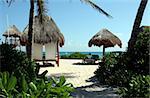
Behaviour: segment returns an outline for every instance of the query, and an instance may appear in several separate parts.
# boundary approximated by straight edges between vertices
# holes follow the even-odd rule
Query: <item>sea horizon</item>
[[[65,55],[69,55],[73,53],[80,52],[78,53],[89,55],[87,54],[95,55],[99,55],[97,56],[102,57],[103,52],[91,51],[60,51],[59,54],[60,56]],[[113,51],[107,51],[107,52],[104,53],[115,52]],[[125,52],[123,51],[115,51],[116,52]],[[45,53],[44,51],[43,53]]]
[[[69,55],[76,52],[80,52],[78,53],[89,55],[87,54],[95,55],[99,55],[97,56],[102,57],[103,52],[91,51],[61,51],[59,52],[60,56],[65,55]],[[107,51],[107,52],[104,53],[115,52],[113,51]],[[115,51],[116,52],[125,52],[123,51]]]

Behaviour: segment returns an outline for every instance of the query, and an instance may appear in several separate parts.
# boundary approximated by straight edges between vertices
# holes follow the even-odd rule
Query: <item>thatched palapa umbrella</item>
[[[21,35],[21,33],[15,25],[12,25],[14,26],[10,26],[4,33],[3,36],[5,36],[5,42],[8,40],[9,41],[9,39],[8,39],[6,39],[10,37],[10,43],[11,44],[18,45],[19,40]],[[14,38],[14,39],[13,40],[13,38]],[[18,38],[18,39],[17,40],[17,38]],[[14,43],[13,44],[13,42],[14,42]]]
[[[11,26],[4,32],[3,36],[8,37],[20,37],[21,36],[21,32],[19,31],[15,25]]]
[[[91,45],[99,46],[99,47],[103,45],[103,57],[105,53],[105,48],[110,47],[114,47],[116,45],[120,46],[121,49],[122,45],[122,44],[120,39],[109,31],[110,30],[104,29],[102,29],[102,30],[97,33],[97,34],[92,37],[88,44],[89,47],[93,46]]]
[[[33,37],[34,43],[43,44],[49,43],[52,42],[58,42],[61,47],[64,45],[64,37],[62,33],[61,33],[59,29],[56,25],[53,19],[49,16],[44,16],[43,24],[41,26],[38,16],[35,16],[33,22]],[[27,44],[28,36],[28,28],[29,26],[27,25],[23,32],[24,32],[21,37],[21,44],[23,45]]]

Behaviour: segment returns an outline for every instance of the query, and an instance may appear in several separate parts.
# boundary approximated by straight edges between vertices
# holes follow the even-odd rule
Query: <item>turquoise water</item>
[[[97,56],[102,57],[102,52],[79,52],[82,54],[86,54],[89,55],[87,54],[95,55],[99,55]],[[69,55],[73,53],[76,53],[74,52],[59,52],[60,56],[65,55]],[[43,55],[45,55],[45,52],[43,52]]]

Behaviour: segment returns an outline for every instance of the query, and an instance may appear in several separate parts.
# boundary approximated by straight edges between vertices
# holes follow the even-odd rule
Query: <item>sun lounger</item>
[[[97,55],[91,55],[89,59],[88,57],[84,59],[83,58],[83,63],[94,64],[95,64],[95,63],[99,58],[99,56]]]

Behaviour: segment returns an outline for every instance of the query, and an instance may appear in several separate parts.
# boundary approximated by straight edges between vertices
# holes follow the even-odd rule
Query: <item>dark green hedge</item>
[[[73,53],[69,55],[62,55],[61,58],[64,59],[82,59],[87,57],[87,55],[85,54],[81,54],[80,52],[77,52]]]

